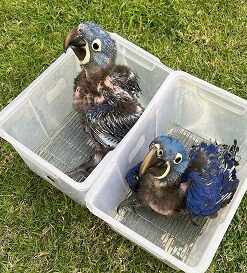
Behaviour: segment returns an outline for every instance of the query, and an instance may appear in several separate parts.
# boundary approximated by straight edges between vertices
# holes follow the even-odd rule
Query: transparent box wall
[[[32,170],[58,188],[77,202],[84,203],[85,194],[101,171],[100,171],[108,161],[107,156],[85,181],[83,177],[73,180],[64,173],[69,171],[88,160],[93,153],[92,142],[82,128],[80,117],[72,108],[74,80],[80,70],[79,61],[70,48],[67,53],[63,55],[53,64],[10,104],[0,114],[0,135],[12,144],[28,165]],[[154,56],[124,39],[116,34],[111,34],[116,41],[118,50],[117,63],[128,65],[139,77],[141,87],[143,91],[140,100],[143,106],[147,105],[164,81],[171,70],[165,66]]]

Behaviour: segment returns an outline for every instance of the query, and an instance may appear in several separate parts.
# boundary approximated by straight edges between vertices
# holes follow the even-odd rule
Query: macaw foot
[[[98,164],[98,162],[94,162],[96,161],[94,159],[90,159],[90,160],[86,162],[81,165],[80,164],[81,168],[82,168],[87,172],[90,174]]]
[[[94,159],[90,158],[90,160],[80,165],[72,170],[68,172],[66,172],[66,175],[70,176],[73,179],[75,179],[81,176],[82,176],[86,179],[97,165],[97,164]]]
[[[181,215],[187,215],[188,213],[182,208],[178,209],[175,209],[174,214]]]
[[[87,162],[83,163],[71,171],[65,173],[73,179],[76,180],[79,176],[83,176],[86,179],[94,169],[100,162],[107,153],[109,150],[109,148],[106,148],[99,144],[95,142],[94,144],[94,148],[95,152],[94,157],[90,157],[90,158]]]
[[[189,220],[194,226],[198,227],[199,225],[199,223],[193,218],[194,217],[190,215]]]
[[[217,218],[218,214],[217,212],[215,213],[210,215],[209,217],[210,219],[214,219]]]
[[[133,194],[128,197],[128,198],[124,200],[118,205],[117,209],[117,213],[119,214],[121,210],[125,207],[131,208],[136,214],[136,207],[140,206],[141,205],[136,199],[135,195]]]

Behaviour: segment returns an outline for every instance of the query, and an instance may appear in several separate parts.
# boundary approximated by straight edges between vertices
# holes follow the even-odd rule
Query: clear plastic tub
[[[81,183],[82,177],[78,177],[75,181],[64,173],[80,165],[83,161],[87,161],[92,152],[92,144],[85,133],[80,123],[79,116],[72,110],[73,86],[74,79],[80,70],[79,62],[71,49],[67,53],[61,56],[41,75],[0,113],[0,136],[10,142],[31,169],[77,202],[84,204],[86,193],[97,177],[102,171],[109,158],[114,151],[109,153],[95,169],[85,181]],[[116,34],[111,34],[116,41],[118,50],[117,63],[129,65],[140,77],[140,85],[143,90],[143,94],[141,100],[142,105],[146,106],[172,70],[160,63],[159,59]]]
[[[104,170],[86,196],[86,204],[91,212],[106,222],[116,231],[145,249],[158,258],[172,267],[190,273],[200,273],[206,271],[236,211],[247,188],[247,101],[240,98],[197,78],[183,72],[173,72],[166,80],[130,133],[126,137],[119,145],[110,165]],[[130,191],[125,180],[127,170],[142,160],[148,149],[150,143],[156,136],[167,133],[177,136],[188,147],[203,139],[210,139],[231,144],[235,138],[239,141],[241,162],[237,169],[240,184],[230,204],[220,211],[218,217],[210,220],[200,219],[197,226],[193,225],[189,218],[184,216],[165,217],[140,208],[135,213],[127,207],[118,214],[116,211],[118,206],[128,195]]]

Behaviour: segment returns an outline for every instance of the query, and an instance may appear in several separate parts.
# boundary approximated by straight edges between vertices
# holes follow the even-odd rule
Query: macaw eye
[[[99,39],[95,39],[92,44],[92,47],[94,51],[101,51],[101,41]]]
[[[176,164],[179,164],[182,160],[182,155],[179,153],[178,152],[174,160],[175,165]]]
[[[164,154],[163,150],[162,149],[158,149],[157,152],[157,156],[160,157]]]

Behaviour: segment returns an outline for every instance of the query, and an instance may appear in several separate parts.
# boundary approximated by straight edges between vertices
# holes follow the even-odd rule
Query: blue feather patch
[[[126,177],[125,177],[128,184],[130,188],[133,192],[136,192],[138,188],[139,174],[139,170],[142,163],[143,162],[140,162],[137,164],[127,172]]]
[[[198,216],[208,216],[216,213],[224,204],[229,202],[237,188],[239,181],[236,176],[235,161],[228,152],[229,147],[225,145],[224,149],[219,150],[224,146],[213,144],[201,143],[201,144],[192,148],[190,152],[190,165],[192,165],[197,159],[200,153],[204,154],[206,159],[206,163],[201,170],[197,168],[193,172],[193,168],[189,168],[182,178],[183,181],[189,181],[191,184],[186,193],[186,209],[190,214]]]

